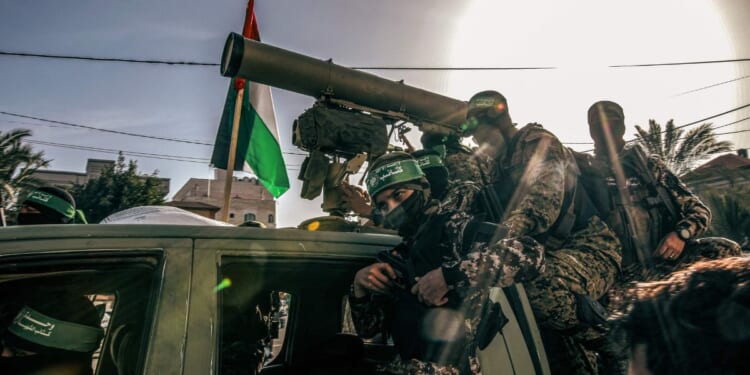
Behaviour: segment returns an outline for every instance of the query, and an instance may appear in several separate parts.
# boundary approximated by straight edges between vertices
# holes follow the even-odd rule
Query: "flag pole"
[[[233,119],[231,140],[230,141],[230,147],[226,172],[224,191],[224,200],[222,221],[228,222],[230,209],[229,205],[230,201],[233,176],[238,135],[241,116],[242,103],[244,95],[244,87],[238,90],[237,95]]]
[[[229,217],[230,201],[234,167],[235,161],[238,135],[241,117],[243,99],[245,88],[245,80],[239,78],[235,80],[235,88],[237,91],[237,95],[234,112],[230,145],[224,191],[224,209],[222,221],[228,222]],[[254,0],[248,0],[243,28],[243,36],[256,40],[260,40],[254,12]]]

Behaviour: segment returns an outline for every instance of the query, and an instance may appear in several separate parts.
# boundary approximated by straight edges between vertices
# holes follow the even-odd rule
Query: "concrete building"
[[[747,149],[739,149],[736,154],[725,154],[717,157],[700,166],[680,178],[686,184],[694,191],[699,194],[708,190],[725,189],[738,189],[750,187],[750,159],[748,159],[748,154]]]
[[[248,221],[257,221],[263,223],[269,228],[274,228],[276,224],[276,202],[273,197],[257,179],[252,177],[237,178],[233,176],[228,222],[238,225]],[[224,190],[226,171],[215,169],[214,179],[207,179],[191,178],[179,190],[168,204],[179,207],[209,218],[221,220],[224,212],[223,208]],[[208,205],[219,209],[214,212],[215,217],[203,215],[211,210]],[[202,203],[200,207],[190,207],[197,203]]]
[[[99,177],[105,169],[115,167],[115,160],[92,159],[87,159],[85,172],[60,171],[52,170],[39,170],[34,173],[33,177],[39,180],[44,184],[57,186],[65,189],[69,189],[76,185],[82,185],[92,179]],[[169,192],[170,186],[170,178],[154,177],[159,180],[161,192],[166,196]]]

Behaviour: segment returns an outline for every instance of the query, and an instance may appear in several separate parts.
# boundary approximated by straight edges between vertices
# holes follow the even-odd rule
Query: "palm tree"
[[[43,152],[34,152],[32,148],[27,144],[23,143],[23,139],[31,135],[30,130],[20,129],[16,129],[4,133],[0,130],[0,208],[9,209],[14,203],[19,193],[23,190],[37,185],[38,181],[32,177],[34,172],[41,167],[45,167],[49,165],[49,160],[44,158]]]
[[[745,243],[750,235],[750,205],[748,205],[747,198],[750,197],[750,190],[740,190],[739,195],[728,195],[722,192],[714,191],[706,193],[707,202],[710,207],[713,214],[713,219],[708,234],[715,236],[722,236],[736,241],[741,244]]]
[[[667,122],[663,132],[661,126],[654,120],[649,120],[649,127],[648,132],[636,124],[636,142],[645,148],[647,152],[659,155],[673,173],[679,176],[689,171],[698,163],[717,153],[731,151],[733,144],[728,141],[719,141],[714,133],[710,123],[704,123],[688,131],[675,127],[672,119]]]

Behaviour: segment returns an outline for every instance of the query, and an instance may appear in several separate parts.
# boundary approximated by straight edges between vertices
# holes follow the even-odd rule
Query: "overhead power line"
[[[743,79],[750,78],[750,75],[745,75],[747,76],[744,76],[729,80],[717,83],[691,90],[676,94],[673,97],[683,96],[684,95],[695,92],[700,91],[714,87],[715,87],[729,83],[738,81]]]
[[[207,164],[210,159],[202,158],[198,158],[186,156],[181,156],[160,154],[146,153],[131,151],[94,147],[78,145],[59,143],[34,140],[26,140],[27,143],[78,150],[100,152],[102,153],[117,154],[121,152],[125,155],[157,159],[177,161]]]
[[[721,113],[704,118],[696,121],[675,127],[675,129],[680,129],[689,126],[704,122],[711,119],[725,115],[730,113],[735,112],[744,108],[750,107],[750,103],[745,105],[741,106]]]
[[[192,144],[204,146],[215,146],[211,143],[163,137],[160,137],[143,134],[123,132],[89,126],[54,120],[47,119],[26,115],[2,111],[0,111],[0,114],[17,117],[31,119],[44,122],[72,127],[81,128],[97,131],[105,132],[151,139],[168,141]],[[283,151],[284,154],[299,156],[306,156],[307,154],[295,152]],[[19,122],[20,124],[31,125],[47,125],[45,124],[38,124],[26,122]]]
[[[189,61],[172,61],[166,60],[113,58],[67,55],[47,54],[5,51],[0,51],[0,55],[26,57],[58,59],[68,59],[107,62],[118,62],[173,65],[206,66],[219,66],[219,63],[213,63]],[[506,67],[430,67],[408,66],[361,66],[359,67],[351,67],[351,69],[366,70],[395,70],[440,71],[451,71],[472,70],[476,71],[489,70],[540,70],[559,69],[558,67],[548,66]],[[665,66],[694,65],[745,62],[750,61],[750,57],[740,59],[716,60],[677,62],[631,64],[609,65],[610,68],[624,68]]]
[[[89,61],[112,62],[140,63],[147,64],[176,65],[199,66],[219,66],[220,64],[216,63],[212,63],[188,61],[167,61],[163,60],[141,59],[111,58],[88,57],[82,56],[60,55],[27,53],[0,51],[0,55],[42,58],[56,59],[83,60]]]
[[[671,66],[690,65],[699,65],[708,64],[727,63],[746,62],[750,61],[750,58],[744,58],[740,59],[719,60],[697,61],[680,62],[658,63],[652,63],[634,64],[612,65],[608,66],[614,68],[623,68],[646,67]]]
[[[747,104],[722,113],[707,117],[703,119],[686,124],[675,127],[675,129],[678,129],[704,122],[706,120],[721,116],[726,114],[731,113],[750,106],[750,104]],[[745,117],[745,118],[715,127],[711,127],[712,130],[714,130],[722,128],[742,122],[750,119],[750,117]],[[593,144],[593,142],[561,142],[564,144],[569,145],[574,144],[576,145]],[[729,132],[725,133],[717,133],[714,135],[720,135],[733,134],[736,132]],[[632,138],[634,139],[627,140],[626,143],[630,143],[635,142],[638,138]],[[592,149],[583,151],[584,152],[594,151]],[[663,130],[660,134],[666,133],[666,130]],[[737,131],[740,132],[746,132],[744,131]]]
[[[68,122],[47,119],[31,116],[8,112],[0,111],[0,114],[5,114],[5,115],[29,119],[68,126],[103,132],[122,135],[167,141],[192,144],[208,146],[214,146],[210,143],[173,138],[156,136],[134,133],[120,131],[100,128],[84,125],[76,124]]]

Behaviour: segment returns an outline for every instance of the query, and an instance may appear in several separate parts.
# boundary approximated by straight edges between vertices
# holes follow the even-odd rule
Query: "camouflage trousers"
[[[460,373],[458,369],[449,365],[441,365],[429,362],[420,361],[416,359],[412,359],[408,361],[404,361],[399,356],[389,363],[376,369],[377,374],[410,375],[459,375]]]
[[[596,301],[605,295],[615,282],[621,262],[621,250],[620,243],[613,231],[598,217],[592,217],[587,227],[577,232],[558,250],[546,251],[545,271],[533,280],[525,283],[526,292],[538,323],[543,326],[558,330],[566,330],[577,327],[581,324],[578,315],[576,294],[586,296]]]
[[[576,295],[588,297],[594,301],[603,297],[614,284],[619,271],[621,260],[621,245],[614,232],[598,217],[593,217],[586,228],[577,232],[558,250],[546,252],[545,270],[540,276],[525,284],[528,297],[538,323],[543,330],[552,330],[551,334],[562,336],[554,340],[545,340],[545,348],[554,364],[553,374],[597,374],[595,355],[583,347],[581,343],[569,336],[582,326],[592,322],[582,322],[579,315],[578,299]]]

